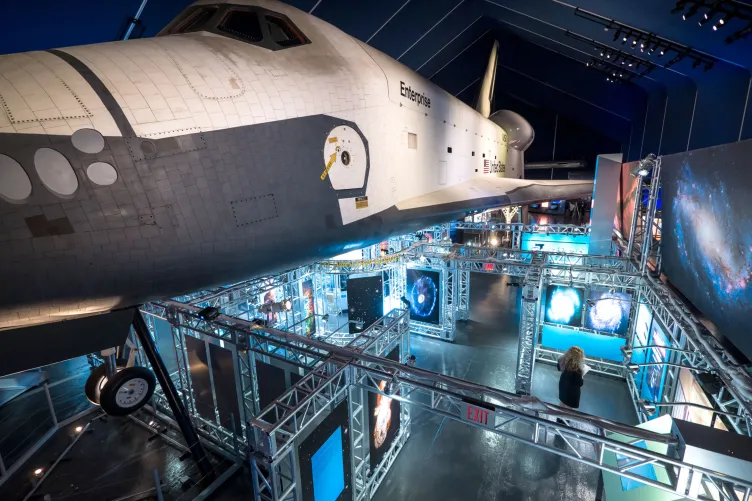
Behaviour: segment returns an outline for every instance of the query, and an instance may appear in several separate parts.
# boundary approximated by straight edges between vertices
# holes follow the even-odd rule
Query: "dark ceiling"
[[[676,0],[573,0],[577,5],[551,0],[286,0],[290,4],[319,17],[394,57],[468,103],[474,100],[493,40],[500,42],[495,102],[496,109],[511,108],[531,120],[538,136],[527,157],[533,160],[567,160],[620,151],[631,161],[652,152],[666,154],[752,138],[752,118],[747,118],[752,64],[752,36],[727,44],[725,38],[749,24],[737,16],[720,26],[716,16],[703,26],[697,26],[708,8],[699,8],[694,16],[684,21],[680,13],[672,13]],[[0,33],[0,54],[118,39],[129,17],[136,12],[141,0],[125,0],[115,3],[92,0],[75,0],[65,5],[49,0],[30,0],[3,6],[4,19],[14,19]],[[189,3],[182,0],[149,0],[142,16],[143,27],[136,30],[136,35],[152,36]],[[636,46],[631,38],[622,44],[624,35],[638,34],[642,37]],[[676,55],[687,52],[688,56],[676,62]]]

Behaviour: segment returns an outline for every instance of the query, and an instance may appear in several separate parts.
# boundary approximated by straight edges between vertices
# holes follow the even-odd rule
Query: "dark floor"
[[[599,471],[593,468],[459,422],[448,420],[427,411],[414,410],[411,436],[375,496],[375,501],[388,501],[408,499],[415,501],[431,500],[503,500],[507,501],[528,500],[594,500]],[[471,306],[470,322],[458,324],[456,341],[452,344],[417,336],[411,338],[411,352],[417,356],[417,366],[513,392],[517,353],[520,287],[506,287],[507,277],[472,273],[470,290]],[[626,385],[620,381],[589,375],[583,388],[580,410],[630,424],[637,422]],[[534,373],[533,394],[546,401],[557,402],[558,378],[554,367],[538,364]]]
[[[182,452],[159,437],[150,438],[153,434],[130,419],[108,417],[100,420],[101,413],[97,410],[60,431],[42,447],[40,451],[19,471],[0,488],[0,498],[4,501],[20,501],[32,490],[33,472],[36,468],[49,468],[62,451],[66,449],[76,435],[75,428],[90,422],[89,427],[39,488],[31,499],[42,499],[49,493],[51,500],[67,500],[76,501],[95,500],[100,501],[111,500],[147,491],[154,486],[154,468],[158,471],[165,500],[178,501],[190,501],[209,483],[202,480],[195,463],[189,458],[181,460]],[[212,457],[212,463],[219,474],[231,465],[229,461]],[[184,487],[180,479],[185,476],[190,478]],[[154,495],[138,499],[157,499]],[[148,419],[147,414],[143,413],[139,417]]]

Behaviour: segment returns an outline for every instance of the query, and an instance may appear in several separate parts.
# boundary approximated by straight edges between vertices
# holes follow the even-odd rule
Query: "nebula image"
[[[301,300],[304,314],[306,318],[304,321],[304,331],[305,335],[311,335],[315,333],[315,318],[314,316],[315,310],[313,284],[312,278],[301,282]]]
[[[547,298],[545,314],[545,320],[552,323],[575,326],[581,325],[581,310],[583,302],[584,292],[582,289],[560,286],[549,286],[547,292]]]
[[[626,293],[604,291],[593,293],[592,297],[593,303],[588,310],[586,318],[586,327],[590,329],[621,335],[626,334],[629,323],[629,316],[631,301],[631,295]]]
[[[440,273],[436,271],[413,269],[407,270],[407,283],[408,299],[410,302],[410,314],[411,320],[436,324],[440,324],[440,306],[439,295]]]
[[[376,397],[376,404],[374,412],[373,439],[375,448],[380,448],[386,440],[391,423],[392,412],[391,407],[392,399],[379,394]],[[379,390],[384,391],[386,385],[386,381],[381,381],[379,384]]]
[[[752,337],[746,335],[749,316],[749,305],[752,301],[752,221],[750,217],[752,178],[748,170],[751,142],[747,141],[664,157],[661,169],[663,195],[665,199],[662,223],[662,270],[668,278],[717,328],[720,333],[728,338],[748,356],[752,356]]]

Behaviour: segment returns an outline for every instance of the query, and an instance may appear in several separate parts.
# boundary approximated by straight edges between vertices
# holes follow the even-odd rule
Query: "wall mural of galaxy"
[[[593,291],[590,298],[592,302],[587,311],[585,326],[590,329],[622,336],[626,334],[629,326],[629,316],[632,297],[627,293],[604,291]]]
[[[571,287],[553,285],[548,287],[546,293],[546,301],[544,318],[545,322],[562,325],[576,326],[577,327],[582,325],[582,309],[584,301],[584,289]]]
[[[752,190],[752,175],[749,168],[752,140],[663,157],[661,168],[662,186],[664,199],[662,249],[663,271],[670,281],[717,327],[719,331],[748,356],[752,358],[752,336],[746,335],[749,325],[749,315],[752,298],[752,219],[750,215],[750,194]]]
[[[439,271],[435,271],[422,269],[408,269],[406,273],[407,298],[410,302],[410,320],[428,323],[437,325],[441,323],[441,275]]]

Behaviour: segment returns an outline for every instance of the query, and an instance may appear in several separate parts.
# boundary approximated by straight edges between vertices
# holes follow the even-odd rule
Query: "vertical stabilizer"
[[[486,71],[480,86],[478,97],[476,104],[476,110],[487,118],[490,116],[492,108],[491,105],[494,93],[494,88],[496,76],[498,48],[499,46],[498,41],[495,40],[490,54]]]

